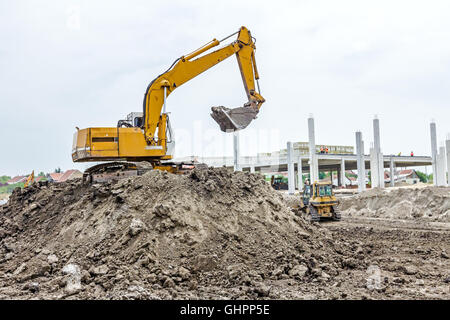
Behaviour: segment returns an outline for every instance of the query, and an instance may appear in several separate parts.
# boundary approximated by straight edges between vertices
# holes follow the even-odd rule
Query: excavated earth
[[[381,218],[409,219],[435,221],[450,222],[450,188],[444,187],[434,187],[430,186],[423,188],[374,189],[367,191],[355,196],[346,197],[341,200],[340,208],[343,213],[349,216],[359,216]]]
[[[288,205],[281,193],[274,190],[258,175],[241,172],[233,173],[222,169],[195,170],[186,175],[174,175],[157,170],[109,184],[86,185],[76,181],[59,184],[37,185],[22,190],[16,189],[6,204],[0,207],[0,299],[361,299],[430,298],[449,299],[450,265],[449,255],[450,233],[447,225],[421,226],[369,221],[345,217],[342,221],[319,224],[306,222]]]

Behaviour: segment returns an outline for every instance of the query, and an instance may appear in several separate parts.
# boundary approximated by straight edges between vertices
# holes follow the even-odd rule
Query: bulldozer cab
[[[320,184],[316,184],[315,187],[315,197],[333,197],[334,195],[333,188],[332,190],[332,185],[328,184],[324,185]]]
[[[310,199],[321,197],[326,197],[330,198],[335,196],[334,195],[333,189],[331,184],[314,183],[314,184],[305,186],[302,197],[303,199],[304,204],[308,204]]]

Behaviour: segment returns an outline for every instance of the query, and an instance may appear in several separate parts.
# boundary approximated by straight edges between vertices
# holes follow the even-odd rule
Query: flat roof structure
[[[287,171],[287,156],[280,155],[278,156],[247,156],[239,158],[239,166],[244,170],[249,170],[253,167],[256,172],[272,172],[276,171],[281,172]],[[357,154],[323,154],[317,153],[319,168],[322,171],[335,170],[340,167],[342,160],[345,160],[345,170],[357,170]],[[389,168],[391,159],[393,160],[396,167],[405,167],[428,166],[432,164],[432,158],[429,156],[409,156],[383,155],[384,168]],[[191,156],[189,157],[183,157],[174,159],[174,161],[196,161],[207,164],[208,166],[233,168],[234,164],[234,157],[203,157]],[[304,173],[309,172],[309,157],[304,155],[300,156],[293,154],[294,161],[296,168],[300,158],[302,165],[302,170]],[[370,155],[364,155],[365,168],[370,170]]]

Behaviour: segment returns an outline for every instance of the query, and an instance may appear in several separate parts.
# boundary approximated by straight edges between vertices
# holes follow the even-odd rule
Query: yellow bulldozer
[[[325,183],[315,182],[310,185],[305,185],[303,193],[301,194],[300,209],[308,219],[312,221],[331,220],[340,220],[341,216],[338,207],[339,202],[334,194],[332,183]]]

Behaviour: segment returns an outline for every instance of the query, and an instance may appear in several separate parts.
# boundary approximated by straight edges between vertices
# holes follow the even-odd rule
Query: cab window
[[[323,197],[326,196],[332,196],[332,190],[331,186],[320,186],[319,189],[319,196]]]

